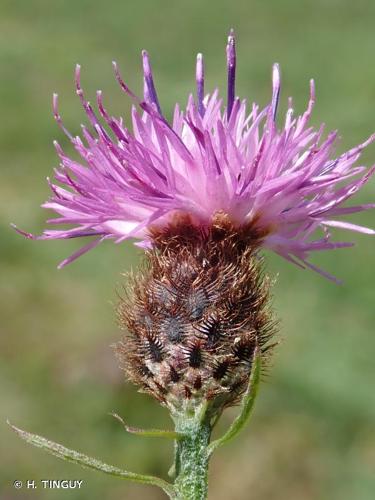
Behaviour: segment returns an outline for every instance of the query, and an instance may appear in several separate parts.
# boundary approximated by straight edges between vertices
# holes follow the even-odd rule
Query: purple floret
[[[236,61],[234,33],[228,37],[227,54],[228,86],[226,108],[217,91],[204,95],[204,68],[202,55],[198,54],[196,72],[196,98],[189,96],[185,112],[176,104],[172,123],[168,123],[161,111],[147,51],[142,52],[144,80],[144,99],[138,98],[123,81],[115,63],[116,77],[122,89],[134,102],[131,127],[127,128],[122,119],[109,115],[103,104],[101,91],[97,93],[97,113],[85,99],[80,82],[80,66],[76,70],[76,90],[90,122],[90,128],[82,127],[82,138],[72,136],[62,124],[55,94],[53,107],[56,120],[70,139],[81,160],[72,160],[56,142],[61,167],[55,171],[55,182],[49,181],[53,196],[42,206],[57,213],[59,217],[48,220],[51,225],[72,225],[70,229],[47,230],[39,237],[21,231],[26,237],[43,239],[94,237],[89,244],[61,263],[61,268],[104,240],[111,239],[118,243],[130,238],[138,238],[138,245],[145,248],[153,245],[148,230],[150,226],[165,226],[178,213],[190,214],[197,224],[207,228],[217,212],[225,212],[238,227],[253,222],[257,229],[268,232],[261,244],[301,267],[306,266],[331,277],[308,262],[310,252],[350,246],[350,242],[332,242],[329,228],[335,227],[374,235],[375,231],[336,218],[375,207],[375,203],[350,206],[345,204],[372,176],[375,169],[356,165],[363,149],[375,140],[375,134],[358,146],[335,158],[333,148],[338,132],[331,132],[323,139],[324,124],[316,130],[308,124],[315,101],[314,81],[310,82],[310,97],[307,109],[302,115],[295,117],[290,99],[283,126],[277,127],[276,119],[280,90],[280,72],[277,63],[273,68],[273,86],[271,103],[262,110],[255,103],[249,109],[245,101],[235,97],[235,81]],[[315,236],[318,229],[323,236]]]

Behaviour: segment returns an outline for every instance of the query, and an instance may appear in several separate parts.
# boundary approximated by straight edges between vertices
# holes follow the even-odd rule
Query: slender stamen
[[[122,78],[117,64],[116,61],[112,61],[112,64],[114,71],[116,79],[124,92],[133,99],[139,104],[141,104],[141,100],[136,96],[126,84]]]
[[[59,112],[58,105],[58,95],[57,93],[53,93],[53,102],[52,102],[54,118],[67,137],[72,141],[73,137],[70,133],[65,127],[62,121],[62,119]]]
[[[277,112],[279,100],[280,90],[280,72],[279,65],[280,64],[276,63],[273,65],[272,82],[273,89],[272,98],[272,113],[273,121],[274,119],[275,121]]]
[[[146,101],[151,103],[155,105],[160,115],[162,114],[155,87],[154,84],[151,66],[149,58],[147,51],[143,50],[142,53],[143,66],[144,78],[144,87],[146,91],[144,93],[144,97]]]
[[[229,119],[232,110],[235,97],[235,81],[236,63],[236,59],[235,38],[234,31],[232,28],[228,37],[228,43],[226,48],[227,58],[227,80],[228,84],[227,91],[227,118]]]
[[[205,112],[205,108],[203,103],[204,95],[204,67],[203,56],[200,52],[197,56],[196,71],[196,78],[197,94],[198,110],[199,114],[203,117]]]

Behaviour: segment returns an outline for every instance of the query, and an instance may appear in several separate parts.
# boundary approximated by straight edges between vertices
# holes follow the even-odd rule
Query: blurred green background
[[[233,26],[238,36],[238,94],[265,105],[269,99],[271,64],[280,61],[283,74],[283,104],[293,94],[296,110],[303,111],[308,97],[308,78],[316,78],[317,102],[313,118],[314,125],[325,121],[329,129],[338,128],[342,138],[338,151],[354,146],[375,131],[375,3],[371,0],[252,0],[212,1],[140,0],[0,0],[0,130],[1,168],[0,199],[1,238],[0,437],[0,499],[160,499],[164,496],[152,487],[133,485],[64,463],[21,442],[5,424],[6,417],[17,425],[117,465],[165,477],[171,458],[171,444],[127,435],[108,413],[115,410],[134,426],[170,427],[167,412],[126,383],[109,346],[120,338],[113,311],[117,288],[123,281],[121,273],[137,265],[140,254],[130,242],[121,246],[106,243],[60,272],[55,265],[81,245],[81,241],[34,242],[23,239],[9,228],[10,221],[36,234],[42,231],[47,213],[38,207],[50,195],[45,179],[58,164],[51,141],[56,137],[64,146],[68,142],[54,122],[51,111],[51,93],[60,93],[60,109],[69,130],[79,134],[79,124],[85,119],[72,85],[75,62],[81,62],[84,89],[93,97],[95,89],[102,89],[109,109],[128,118],[130,102],[119,90],[112,75],[111,60],[118,60],[126,81],[135,89],[141,89],[140,52],[143,47],[150,51],[162,106],[169,115],[176,100],[185,102],[187,94],[193,88],[195,54],[201,50],[205,54],[208,88],[225,87],[225,47],[227,30]],[[298,269],[278,258],[267,254],[270,273],[279,275],[274,290],[274,304],[282,323],[282,343],[275,356],[273,369],[262,387],[252,422],[241,438],[215,455],[210,474],[210,498],[218,500],[373,500],[375,487],[375,334],[375,264],[374,239],[354,234],[355,248],[316,256],[313,261],[344,280],[341,288],[311,272]],[[81,491],[13,490],[13,479],[84,479]],[[375,201],[375,181],[371,182],[357,198],[361,201]],[[375,212],[353,217],[353,221],[375,227]],[[367,165],[375,161],[374,145],[363,156]],[[221,429],[230,422],[235,410],[225,414]]]

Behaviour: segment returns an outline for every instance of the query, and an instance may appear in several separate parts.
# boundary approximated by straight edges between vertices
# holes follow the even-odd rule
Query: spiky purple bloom
[[[234,35],[232,31],[228,39],[227,52],[228,86],[226,108],[216,89],[212,94],[205,94],[203,56],[198,54],[196,72],[196,97],[190,94],[185,112],[176,103],[172,124],[163,116],[156,92],[148,54],[143,50],[144,100],[139,99],[123,81],[115,62],[114,67],[117,80],[124,92],[132,98],[136,106],[132,110],[132,128],[126,128],[122,119],[110,116],[103,104],[101,91],[97,93],[97,114],[85,98],[80,84],[80,66],[76,70],[76,90],[90,122],[90,128],[82,127],[82,138],[72,136],[63,125],[58,111],[56,94],[53,101],[55,118],[70,139],[82,161],[72,160],[56,142],[55,146],[61,161],[60,168],[55,171],[56,184],[49,181],[53,196],[42,206],[56,212],[60,216],[47,222],[54,225],[72,224],[72,229],[46,230],[39,239],[93,237],[87,245],[61,263],[62,267],[106,239],[114,239],[117,244],[129,238],[137,238],[141,247],[153,246],[149,227],[164,227],[178,214],[188,214],[204,231],[218,212],[225,213],[237,227],[246,225],[265,235],[260,244],[296,264],[309,267],[331,277],[307,261],[310,252],[352,246],[350,242],[332,242],[329,227],[336,227],[374,235],[374,230],[344,221],[337,217],[374,208],[375,204],[343,206],[372,176],[375,168],[355,165],[363,149],[375,140],[375,135],[356,147],[335,158],[332,153],[337,131],[331,132],[323,139],[323,125],[316,131],[309,123],[315,100],[314,81],[310,81],[310,97],[306,112],[295,118],[290,100],[283,127],[278,128],[276,121],[280,89],[280,72],[277,63],[273,67],[271,103],[262,109],[254,103],[249,111],[245,100],[235,97],[236,52]],[[313,236],[320,229],[322,236]]]

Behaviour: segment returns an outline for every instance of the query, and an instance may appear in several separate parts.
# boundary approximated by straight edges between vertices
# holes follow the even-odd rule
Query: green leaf
[[[159,478],[152,476],[139,474],[122,470],[116,467],[112,466],[73,450],[67,448],[59,444],[38,435],[29,433],[14,426],[8,420],[8,423],[15,432],[25,441],[37,447],[41,448],[57,457],[70,462],[76,463],[84,467],[91,468],[116,477],[135,482],[157,486],[162,489],[171,498],[175,498],[175,491],[173,485]]]
[[[233,422],[226,433],[220,438],[214,441],[209,445],[208,450],[209,456],[219,447],[236,437],[245,426],[250,418],[258,391],[260,379],[261,363],[261,356],[259,348],[257,347],[254,352],[253,359],[252,368],[247,389],[243,397],[241,405],[241,410],[239,414]]]
[[[110,413],[113,417],[117,419],[123,426],[127,432],[137,435],[147,437],[157,437],[166,438],[174,440],[180,440],[183,436],[182,434],[175,431],[155,429],[142,429],[130,426],[127,425],[124,421],[118,414],[114,413]]]

